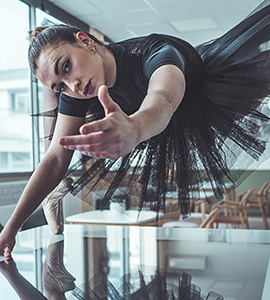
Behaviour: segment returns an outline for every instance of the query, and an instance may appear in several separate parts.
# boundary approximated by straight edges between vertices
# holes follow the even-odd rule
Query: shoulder
[[[189,44],[184,41],[176,37],[154,33],[147,36],[138,37],[125,40],[115,43],[110,44],[108,47],[113,51],[114,55],[130,56],[141,57],[144,61],[150,56],[158,54],[163,54],[164,56],[167,52],[167,56],[172,55],[174,58],[177,53],[181,56],[182,50],[185,50],[183,45]]]
[[[143,62],[145,75],[149,78],[154,71],[158,68],[164,65],[168,65],[169,64],[177,66],[184,74],[185,71],[185,58],[182,53],[181,49],[172,43],[171,43],[170,39],[176,41],[179,43],[178,38],[176,38],[164,35],[156,34],[151,34],[147,39],[141,51],[143,51]]]
[[[153,33],[152,34],[145,36],[137,37],[128,39],[118,42],[109,44],[108,47],[111,48],[115,48],[119,47],[124,49],[131,54],[135,54],[137,56],[144,54],[146,50],[150,47],[154,47],[166,44],[171,44],[171,45],[183,42],[184,44],[185,42],[184,41],[178,38],[171,36]]]
[[[172,46],[179,50],[188,51],[192,50],[197,52],[193,46],[189,43],[181,38],[169,35],[153,33],[152,34],[145,36],[137,37],[128,39],[118,42],[109,44],[108,47],[120,46],[124,48],[124,49],[132,54],[139,55],[140,55],[144,54],[146,50],[152,47],[158,47],[162,45],[167,44]]]

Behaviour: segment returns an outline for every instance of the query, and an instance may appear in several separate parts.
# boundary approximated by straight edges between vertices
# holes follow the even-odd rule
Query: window
[[[27,57],[28,46],[27,33],[29,30],[29,24],[35,24],[40,25],[44,18],[56,23],[64,23],[60,19],[79,27],[84,30],[89,30],[89,26],[65,12],[47,0],[10,0],[6,1],[1,1],[0,8],[1,13],[0,22],[1,43],[0,52],[0,161],[0,175],[6,176],[6,173],[19,173],[32,172],[40,160],[44,153],[44,145],[43,122],[42,118],[34,118],[30,115],[43,111],[43,99],[42,84],[34,82],[31,83],[31,76],[28,64]],[[43,9],[50,13],[44,13]]]
[[[26,38],[29,30],[29,24],[40,24],[44,17],[54,22],[59,22],[58,19],[42,11],[41,6],[46,10],[69,23],[79,27],[86,31],[90,29],[88,26],[57,7],[47,0],[7,0],[5,1],[0,1],[0,30],[1,36],[0,59],[0,173],[1,181],[9,181],[11,177],[14,180],[22,181],[19,186],[24,185],[24,181],[29,177],[28,173],[33,171],[44,151],[44,145],[43,122],[42,118],[35,118],[30,116],[36,112],[43,112],[43,89],[42,84],[38,83],[34,79],[32,83],[27,58],[27,54],[29,42]],[[34,266],[31,261],[28,261],[29,253],[23,254],[19,252],[19,259],[15,260],[23,263],[23,267],[19,269],[29,277],[34,278]],[[11,187],[9,198],[5,198],[0,205],[13,204],[19,197],[20,189]],[[24,248],[28,251],[32,246],[29,240],[33,241],[33,237],[29,236],[24,240],[18,240],[19,248]],[[8,213],[5,209],[1,212],[0,221],[4,223],[13,208],[8,209]],[[0,287],[1,293],[6,292],[6,287],[5,283],[0,282]],[[41,289],[40,283],[41,271],[35,284]],[[23,173],[18,175],[13,173]],[[38,237],[43,238],[42,234]]]
[[[23,91],[25,92],[17,92],[11,93],[11,110],[15,112],[27,113],[30,114],[30,110],[29,95],[27,91]]]
[[[32,148],[31,139],[32,135],[30,111],[30,94],[29,90],[30,82],[30,77],[27,59],[28,42],[25,38],[26,34],[29,29],[29,6],[24,3],[17,0],[1,1],[1,16],[0,20],[1,36],[1,40],[0,55],[1,59],[0,68],[0,117],[1,121],[0,126],[0,173],[11,172],[26,172],[32,170]],[[16,38],[13,37],[16,33]]]

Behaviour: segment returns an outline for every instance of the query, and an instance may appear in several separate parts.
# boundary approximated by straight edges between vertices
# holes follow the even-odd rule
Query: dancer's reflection
[[[221,300],[225,298],[214,292],[209,292],[206,297],[202,296],[199,287],[191,283],[191,276],[184,272],[182,273],[158,272],[152,276],[149,282],[140,271],[131,273],[125,276],[115,285],[112,284],[104,273],[96,274],[88,283],[88,287],[85,291],[85,285],[76,288],[74,283],[75,279],[65,268],[63,262],[63,240],[49,246],[43,270],[43,284],[46,297],[39,291],[20,274],[16,266],[16,263],[11,259],[7,261],[0,262],[0,272],[4,275],[16,292],[21,300],[59,300],[66,299],[64,293],[73,289],[71,299],[87,300],[91,299],[130,300],[152,300],[156,299],[169,300],[183,299],[198,300]]]
[[[74,282],[76,280],[66,269],[63,262],[64,246],[64,234],[53,235],[52,239],[47,251],[43,269],[43,286],[45,295],[51,300],[66,300],[65,293],[72,290],[72,296],[68,299],[91,300],[154,300],[158,299],[167,300],[187,299],[192,300],[221,300],[225,298],[214,292],[209,292],[207,296],[202,296],[200,287],[191,282],[192,277],[188,274],[184,272],[170,272],[163,270],[156,270],[156,272],[152,272],[146,276],[140,269],[132,271],[121,278],[115,283],[110,282],[107,272],[104,272],[101,262],[103,257],[104,262],[108,263],[104,256],[95,255],[96,263],[98,267],[94,276],[87,282],[77,287]],[[98,239],[95,241],[98,248],[100,247],[100,240]]]
[[[39,300],[49,300],[38,290],[28,281],[22,276],[18,270],[15,262],[12,258],[8,260],[0,262],[0,271],[5,277],[16,292],[20,299],[23,300],[28,300],[32,299]]]
[[[72,290],[76,287],[74,281],[76,280],[66,269],[63,262],[64,240],[64,236],[61,234],[57,235],[54,235],[52,241],[58,238],[58,241],[55,243],[51,243],[47,249],[45,261],[43,267],[43,284],[44,294],[51,300],[66,300],[65,293]]]
[[[159,299],[166,300],[224,300],[223,296],[215,292],[209,292],[206,296],[202,295],[200,287],[192,283],[191,282],[191,276],[185,272],[169,272],[158,270],[156,272],[146,276],[139,270],[135,270],[130,273],[120,278],[118,282],[112,284],[106,275],[101,273],[97,274],[87,284],[84,284],[80,287],[76,287],[72,292],[71,300],[79,299],[80,300],[150,300],[155,300]]]
[[[45,261],[43,267],[43,286],[44,294],[51,300],[65,300],[66,298],[65,293],[69,291],[77,290],[75,283],[75,279],[66,269],[63,261],[64,251],[64,234],[54,234],[51,239],[48,249],[47,249]],[[109,268],[108,267],[108,255],[106,245],[106,239],[97,238],[89,239],[88,241],[92,259],[86,258],[86,260],[92,269],[87,271],[89,276],[93,278],[91,282],[91,287],[95,288],[100,282],[95,280],[98,278],[96,274],[108,275]],[[86,298],[82,297],[78,299],[104,299],[102,298]],[[87,264],[85,268],[88,268]]]

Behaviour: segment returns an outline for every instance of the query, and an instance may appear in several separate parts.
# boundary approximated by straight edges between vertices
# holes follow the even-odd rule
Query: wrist
[[[133,124],[132,127],[132,131],[131,133],[134,140],[134,143],[137,145],[145,140],[144,136],[145,134],[145,129],[146,129],[143,125],[143,120],[141,119],[139,114],[136,113],[130,116]]]
[[[19,232],[19,227],[17,230],[17,227],[14,227],[7,222],[7,223],[4,227],[1,233],[2,237],[4,235],[11,238],[15,238],[15,235],[16,237],[18,230]]]

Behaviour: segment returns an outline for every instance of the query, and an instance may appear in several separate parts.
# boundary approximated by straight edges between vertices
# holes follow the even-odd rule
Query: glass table
[[[223,296],[227,300],[270,300],[270,231],[264,230],[175,228],[127,226],[76,225],[65,225],[64,235],[52,235],[47,225],[18,233],[16,246],[13,253],[13,259],[7,264],[0,256],[0,283],[1,299],[37,299],[100,299],[89,296],[89,286],[93,287],[106,277],[105,283],[115,286],[119,291],[126,286],[120,284],[120,278],[126,278],[124,274],[133,274],[139,270],[147,279],[153,277],[157,270],[165,270],[169,274],[175,274],[182,279],[187,275],[193,285],[200,291],[202,300],[211,291]]]

